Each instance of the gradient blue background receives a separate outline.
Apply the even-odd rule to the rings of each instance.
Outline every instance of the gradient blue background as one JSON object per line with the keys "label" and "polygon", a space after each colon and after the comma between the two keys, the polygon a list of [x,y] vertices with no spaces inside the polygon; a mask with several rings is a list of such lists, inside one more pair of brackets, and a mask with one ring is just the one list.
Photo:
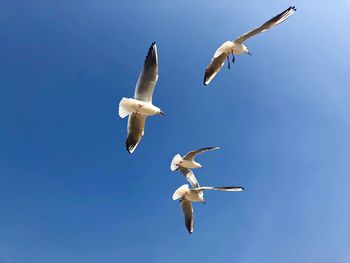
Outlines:
{"label": "gradient blue background", "polygon": [[[5,263],[196,262],[232,262],[337,263],[350,262],[350,85],[349,74],[350,40],[349,35],[350,1],[304,1],[300,3],[273,0],[263,1],[163,1],[159,0],[141,1],[27,1],[1,0],[0,8],[0,262]],[[122,96],[131,97],[148,48],[152,41],[157,41],[159,56],[159,79],[152,101],[166,113],[165,119],[158,116],[147,119],[144,139],[132,156],[125,151],[126,122],[117,115],[117,106]],[[201,185],[242,185],[247,190],[242,193],[206,193],[207,205],[195,204],[195,232],[189,236],[184,225],[179,203],[171,200],[174,189],[187,182],[177,173],[170,173],[169,164],[174,154],[210,145],[221,146],[221,150],[203,154],[198,159],[206,168],[196,172]],[[229,72],[225,66],[208,88],[202,85],[203,73],[215,50],[223,41],[230,40],[267,20],[292,4],[297,5],[298,10],[287,22],[246,42],[254,56],[239,56]]]}

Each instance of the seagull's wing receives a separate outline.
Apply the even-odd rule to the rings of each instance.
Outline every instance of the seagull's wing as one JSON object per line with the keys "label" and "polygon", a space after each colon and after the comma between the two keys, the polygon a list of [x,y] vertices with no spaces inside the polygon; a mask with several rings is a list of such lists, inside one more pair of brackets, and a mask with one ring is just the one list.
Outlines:
{"label": "seagull's wing", "polygon": [[149,49],[148,53],[144,62],[144,64],[142,72],[141,72],[137,82],[134,97],[135,99],[143,101],[151,102],[154,89],[155,86],[158,78],[158,60],[157,47],[155,42],[153,42]]}
{"label": "seagull's wing", "polygon": [[190,201],[185,199],[182,199],[181,202],[182,210],[184,215],[185,221],[185,223],[186,227],[190,234],[193,232],[194,218],[193,214],[193,210],[192,205]]}
{"label": "seagull's wing", "polygon": [[212,59],[210,63],[207,67],[205,71],[204,80],[204,85],[208,85],[211,81],[213,79],[223,66],[227,57],[227,54],[224,52],[217,53],[219,52],[217,51]]}
{"label": "seagull's wing", "polygon": [[202,187],[196,188],[190,191],[196,191],[209,190],[226,191],[232,192],[243,191],[244,189],[243,187],[235,186],[226,186],[222,187]]}
{"label": "seagull's wing", "polygon": [[220,147],[206,147],[204,148],[203,148],[196,150],[188,152],[183,158],[184,160],[188,160],[193,161],[195,156],[198,154],[200,154],[207,151],[213,150],[220,149]]}
{"label": "seagull's wing", "polygon": [[183,175],[188,181],[191,185],[194,188],[198,188],[200,187],[198,182],[194,174],[190,169],[181,167],[179,169],[180,171]]}
{"label": "seagull's wing", "polygon": [[263,24],[259,27],[252,30],[242,35],[233,41],[236,43],[242,44],[246,39],[255,35],[263,32],[281,23],[290,17],[296,10],[295,6],[291,6],[279,14]]}
{"label": "seagull's wing", "polygon": [[147,117],[144,115],[136,114],[132,113],[134,114],[129,115],[128,124],[128,135],[126,141],[126,148],[129,153],[133,153],[139,143],[141,139],[144,134],[145,121]]}

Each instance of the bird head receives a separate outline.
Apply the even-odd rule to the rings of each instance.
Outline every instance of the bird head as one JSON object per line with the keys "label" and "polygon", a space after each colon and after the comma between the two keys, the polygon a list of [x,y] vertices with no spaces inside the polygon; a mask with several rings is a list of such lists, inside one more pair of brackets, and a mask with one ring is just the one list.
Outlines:
{"label": "bird head", "polygon": [[249,55],[251,56],[252,55],[249,51],[247,47],[244,45],[243,46],[243,51]]}

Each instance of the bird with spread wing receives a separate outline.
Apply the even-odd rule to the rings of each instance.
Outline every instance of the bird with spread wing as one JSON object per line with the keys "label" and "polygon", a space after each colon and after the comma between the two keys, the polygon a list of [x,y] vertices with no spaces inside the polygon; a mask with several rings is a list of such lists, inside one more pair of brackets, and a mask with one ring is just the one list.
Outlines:
{"label": "bird with spread wing", "polygon": [[126,148],[129,153],[133,153],[144,134],[145,123],[147,116],[159,115],[164,116],[164,113],[157,107],[152,104],[152,97],[154,89],[158,79],[158,60],[157,47],[155,42],[153,42],[148,51],[144,64],[143,69],[140,74],[136,85],[134,98],[122,98],[119,104],[119,116],[122,118],[129,116],[127,128],[128,133],[126,141]]}
{"label": "bird with spread wing", "polygon": [[235,56],[243,53],[251,54],[248,49],[243,43],[243,42],[249,38],[265,31],[283,22],[291,16],[296,10],[295,6],[290,6],[290,7],[266,22],[261,26],[249,31],[232,41],[227,41],[222,44],[215,52],[213,57],[210,63],[207,67],[205,71],[204,80],[204,85],[208,85],[213,79],[223,66],[226,60],[228,61],[228,68],[230,68],[230,60],[229,55],[232,54],[232,64],[235,60]]}

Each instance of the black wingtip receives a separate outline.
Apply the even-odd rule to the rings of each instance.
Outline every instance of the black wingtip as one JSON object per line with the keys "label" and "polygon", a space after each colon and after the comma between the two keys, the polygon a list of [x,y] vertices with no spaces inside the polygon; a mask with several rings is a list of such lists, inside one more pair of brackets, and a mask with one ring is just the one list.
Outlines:
{"label": "black wingtip", "polygon": [[154,49],[155,45],[156,47],[156,42],[154,42],[156,41],[152,42],[150,47],[149,48],[148,54],[149,53],[151,53]]}
{"label": "black wingtip", "polygon": [[129,154],[132,154],[136,148],[138,143],[128,138],[127,139],[125,145],[126,145],[126,149]]}
{"label": "black wingtip", "polygon": [[206,69],[204,76],[203,84],[206,86],[210,85],[209,84],[209,83],[206,82],[209,80],[209,79],[207,70]]}
{"label": "black wingtip", "polygon": [[217,148],[217,150],[221,148],[218,146],[207,146],[209,147],[205,147],[201,149],[208,150],[216,150]]}
{"label": "black wingtip", "polygon": [[150,49],[149,47],[149,52],[152,52],[153,51],[155,46],[156,46],[156,42],[154,40],[151,44]]}
{"label": "black wingtip", "polygon": [[149,48],[144,62],[144,65],[149,64],[158,64],[158,60],[157,51],[156,42],[154,41]]}
{"label": "black wingtip", "polygon": [[126,149],[129,154],[132,154],[133,152],[133,147],[129,145],[126,144]]}

